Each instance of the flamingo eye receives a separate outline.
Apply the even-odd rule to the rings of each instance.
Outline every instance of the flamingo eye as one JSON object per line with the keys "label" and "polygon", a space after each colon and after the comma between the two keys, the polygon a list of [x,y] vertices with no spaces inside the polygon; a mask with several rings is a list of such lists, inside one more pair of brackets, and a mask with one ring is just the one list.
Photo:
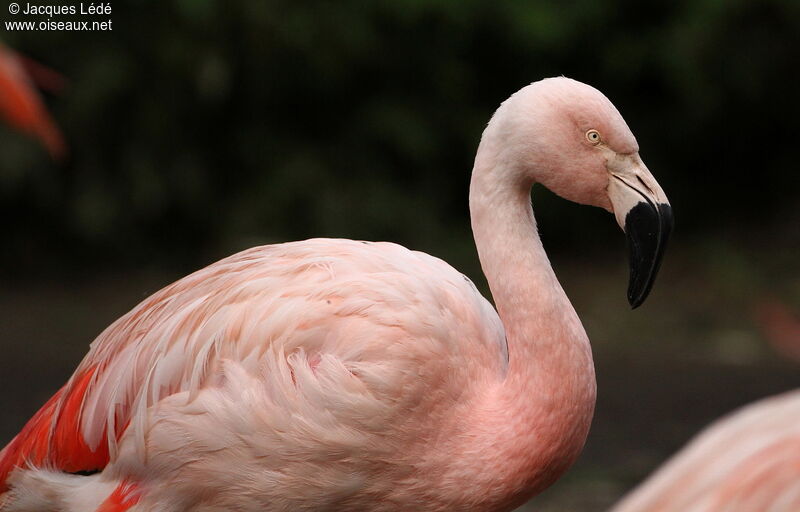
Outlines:
{"label": "flamingo eye", "polygon": [[601,138],[599,133],[597,130],[591,129],[586,132],[586,138],[590,143],[595,145],[601,142]]}

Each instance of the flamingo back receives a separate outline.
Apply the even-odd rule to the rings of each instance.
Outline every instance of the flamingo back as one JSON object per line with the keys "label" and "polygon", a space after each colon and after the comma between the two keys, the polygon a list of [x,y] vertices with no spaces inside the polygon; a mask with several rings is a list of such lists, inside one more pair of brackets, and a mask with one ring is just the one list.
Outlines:
{"label": "flamingo back", "polygon": [[[414,447],[435,442],[430,433],[445,432],[439,426],[458,416],[452,408],[473,392],[503,376],[508,361],[502,325],[490,304],[483,299],[469,280],[439,259],[392,244],[320,239],[254,248],[217,262],[155,293],[101,333],[69,382],[40,411],[0,455],[0,490],[7,490],[17,467],[72,473],[98,472],[121,486],[131,477],[145,496],[155,460],[162,474],[186,475],[172,486],[161,486],[161,493],[187,487],[183,496],[194,494],[203,471],[213,472],[223,491],[219,496],[258,490],[268,500],[278,487],[289,496],[288,487],[315,485],[322,477],[343,496],[370,486],[367,475],[387,473],[374,465],[401,467],[415,456]],[[240,473],[220,478],[218,469],[239,448],[244,468],[249,458],[271,458],[273,474],[260,483],[242,481]],[[370,469],[348,477],[353,459],[369,461]],[[318,467],[319,475],[304,478],[309,463]],[[175,501],[173,511],[199,505]],[[392,493],[385,485],[373,493]],[[262,459],[259,471],[267,474]]]}
{"label": "flamingo back", "polygon": [[611,512],[711,512],[723,510],[733,512],[765,511],[774,512],[791,512],[800,510],[800,397],[800,391],[793,391],[751,404],[712,424],[647,480],[613,508]]}

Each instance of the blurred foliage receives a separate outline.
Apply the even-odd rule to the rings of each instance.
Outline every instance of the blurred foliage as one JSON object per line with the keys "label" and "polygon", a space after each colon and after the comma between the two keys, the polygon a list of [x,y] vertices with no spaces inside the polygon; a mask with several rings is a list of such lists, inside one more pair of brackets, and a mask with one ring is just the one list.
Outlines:
{"label": "blurred foliage", "polygon": [[[188,267],[254,243],[321,236],[393,240],[433,252],[449,246],[456,266],[472,261],[466,199],[471,162],[483,127],[498,104],[517,88],[542,77],[563,74],[596,85],[615,102],[638,137],[644,158],[673,201],[680,233],[718,231],[723,238],[736,235],[743,225],[800,224],[797,206],[799,180],[793,147],[800,110],[793,77],[800,58],[800,3],[794,0],[711,0],[498,2],[427,0],[308,2],[273,1],[172,0],[161,2],[114,2],[113,32],[2,32],[0,36],[12,47],[64,73],[72,84],[63,96],[47,99],[69,141],[72,156],[62,164],[53,164],[35,143],[0,127],[0,213],[4,219],[2,265],[5,275],[17,275],[21,269],[71,269],[101,265],[140,265],[153,259],[180,261]],[[537,190],[534,200],[548,247],[557,249],[577,237],[597,247],[617,228],[607,214],[570,207]]]}

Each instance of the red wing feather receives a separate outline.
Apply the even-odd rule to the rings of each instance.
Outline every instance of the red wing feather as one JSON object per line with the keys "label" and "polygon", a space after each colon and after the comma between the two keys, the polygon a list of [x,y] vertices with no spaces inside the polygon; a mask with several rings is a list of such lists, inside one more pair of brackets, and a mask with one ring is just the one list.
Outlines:
{"label": "red wing feather", "polygon": [[0,116],[4,117],[10,125],[18,130],[37,137],[48,150],[54,159],[61,159],[67,150],[61,133],[47,111],[31,80],[27,75],[17,55],[11,51],[0,46]]}
{"label": "red wing feather", "polygon": [[[73,473],[75,472],[101,470],[109,461],[107,435],[104,431],[103,439],[93,451],[87,444],[80,433],[81,408],[86,391],[90,384],[95,373],[95,367],[75,377],[72,381],[59,390],[29,421],[21,431],[0,454],[0,493],[7,490],[6,478],[15,467],[35,466],[51,468]],[[118,438],[127,425],[125,423],[116,434]]]}
{"label": "red wing feather", "polygon": [[100,506],[96,512],[125,512],[138,503],[139,497],[135,486],[127,483],[123,483],[117,487],[114,491]]}

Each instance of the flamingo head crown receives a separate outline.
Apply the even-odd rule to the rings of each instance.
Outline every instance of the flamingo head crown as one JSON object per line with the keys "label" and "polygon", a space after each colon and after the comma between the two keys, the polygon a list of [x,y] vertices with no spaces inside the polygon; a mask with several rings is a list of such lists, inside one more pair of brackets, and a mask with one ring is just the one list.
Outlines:
{"label": "flamingo head crown", "polygon": [[627,236],[630,260],[629,302],[634,309],[642,304],[649,293],[656,276],[673,224],[672,210],[665,194],[640,157],[638,143],[621,115],[607,97],[591,86],[565,77],[545,79],[526,86],[503,103],[494,115],[481,140],[494,162],[511,174],[512,182],[529,190],[534,183],[540,183],[563,198],[579,203],[601,207],[613,213]]}

